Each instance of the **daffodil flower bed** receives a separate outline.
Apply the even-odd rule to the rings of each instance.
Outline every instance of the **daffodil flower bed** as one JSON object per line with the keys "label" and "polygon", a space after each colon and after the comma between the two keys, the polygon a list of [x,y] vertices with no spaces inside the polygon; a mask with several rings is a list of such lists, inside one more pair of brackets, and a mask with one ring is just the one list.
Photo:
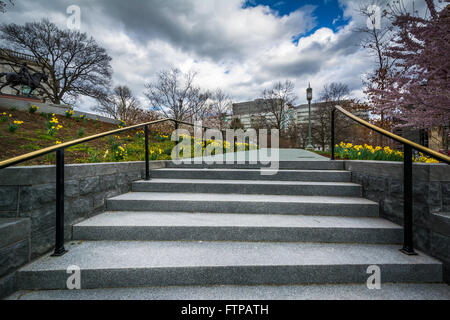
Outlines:
{"label": "daffodil flower bed", "polygon": [[[14,120],[12,116],[12,114],[8,114],[5,112],[3,112],[0,116],[0,121],[4,123],[7,122],[8,122],[7,128],[8,132],[13,133],[15,133],[19,126],[24,123],[24,121]],[[12,123],[11,121],[12,119]]]}
{"label": "daffodil flower bed", "polygon": [[[39,150],[50,145],[58,146],[62,143],[75,140],[82,136],[90,135],[115,129],[117,124],[98,122],[98,128],[93,121],[84,120],[80,121],[83,117],[62,115],[56,115],[52,113],[46,113],[39,111],[32,113],[28,110],[22,111],[0,110],[0,135],[4,136],[3,142],[7,147],[0,154],[0,159],[5,160],[25,153],[29,151]],[[145,161],[145,133],[142,128],[137,130],[135,129],[67,148],[65,155],[67,163],[92,163],[126,161]],[[149,155],[151,160],[171,160],[175,145],[181,142],[172,141],[172,128],[149,128]],[[179,140],[187,139],[183,142],[190,142],[191,152],[189,156],[188,152],[180,157],[194,157],[203,153],[203,155],[253,149],[248,143],[236,143],[234,150],[229,142],[225,142],[220,139],[204,141],[196,140],[188,134]],[[54,164],[55,158],[54,153],[47,156],[34,159],[26,164]],[[194,152],[194,145],[197,152]]]}
{"label": "daffodil flower bed", "polygon": [[[128,135],[124,137],[116,135],[108,138],[108,142],[109,146],[100,154],[101,160],[106,162],[121,161],[130,161],[145,160],[145,146],[144,130],[139,130],[133,135]],[[149,160],[171,160],[171,154],[176,144],[174,141],[171,141],[171,135],[162,133],[152,133],[152,139],[149,144]],[[207,147],[216,148],[222,147],[223,153],[229,152],[230,142],[218,140],[195,141],[194,137],[180,135],[180,142],[184,139],[191,139],[191,157],[194,157],[194,147],[200,147],[203,154]],[[246,150],[250,150],[250,145],[247,143],[236,143],[234,151]],[[183,157],[183,153],[181,152],[180,156]],[[214,150],[211,154],[214,155]]]}
{"label": "daffodil flower bed", "polygon": [[126,122],[122,120],[119,120],[118,128],[123,128],[127,126]]}
{"label": "daffodil flower bed", "polygon": [[[341,142],[340,144],[335,146],[335,153],[338,157],[342,159],[359,160],[366,160],[389,161],[403,161],[404,157],[404,153],[400,151],[392,150],[389,146],[383,147],[378,146],[374,147],[366,144],[362,145],[353,145],[350,143]],[[412,158],[414,162],[431,163],[438,163],[440,162],[432,158],[426,157],[422,152]]]}
{"label": "daffodil flower bed", "polygon": [[1,115],[0,120],[2,122],[7,122],[9,118],[13,117],[12,116],[10,113],[9,115],[5,112],[4,111]]}
{"label": "daffodil flower bed", "polygon": [[58,124],[60,123],[53,113],[52,117],[53,116],[46,124],[47,130],[48,135],[52,136],[58,131],[63,128],[63,126]]}
{"label": "daffodil flower bed", "polygon": [[13,121],[13,124],[9,124],[8,127],[8,131],[12,133],[14,133],[19,127],[19,125],[23,124],[23,121]]}

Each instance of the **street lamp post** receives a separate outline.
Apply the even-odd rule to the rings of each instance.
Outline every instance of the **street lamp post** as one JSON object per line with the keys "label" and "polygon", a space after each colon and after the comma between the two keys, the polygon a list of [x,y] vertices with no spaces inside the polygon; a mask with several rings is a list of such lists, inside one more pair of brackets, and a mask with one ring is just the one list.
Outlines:
{"label": "street lamp post", "polygon": [[312,150],[315,148],[312,146],[311,131],[311,107],[312,93],[312,89],[309,83],[309,87],[306,90],[309,109],[309,115],[308,136],[308,144],[306,148],[308,150]]}

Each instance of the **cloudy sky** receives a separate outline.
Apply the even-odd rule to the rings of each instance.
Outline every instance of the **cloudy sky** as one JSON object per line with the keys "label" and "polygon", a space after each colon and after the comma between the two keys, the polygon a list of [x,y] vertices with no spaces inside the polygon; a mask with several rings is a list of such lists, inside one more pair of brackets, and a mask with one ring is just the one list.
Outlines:
{"label": "cloudy sky", "polygon": [[[243,0],[31,0],[14,0],[15,7],[8,6],[8,12],[0,15],[1,23],[23,23],[48,18],[62,28],[66,28],[68,19],[67,8],[71,5],[77,5],[81,10],[81,30],[94,37],[113,56],[114,83],[128,85],[141,100],[143,105],[147,103],[143,95],[145,82],[154,81],[158,70],[176,67],[184,71],[194,70],[198,72],[197,84],[206,89],[223,88],[236,102],[256,99],[263,89],[271,86],[272,82],[289,79],[295,83],[299,103],[305,103],[305,90],[309,81],[315,90],[316,96],[324,84],[334,81],[345,82],[352,91],[353,96],[363,99],[361,78],[374,67],[374,61],[359,45],[359,35],[354,32],[356,25],[366,24],[354,9],[359,6],[360,0],[299,0],[293,1]],[[85,109],[91,103],[84,101],[77,103],[78,108]]]}

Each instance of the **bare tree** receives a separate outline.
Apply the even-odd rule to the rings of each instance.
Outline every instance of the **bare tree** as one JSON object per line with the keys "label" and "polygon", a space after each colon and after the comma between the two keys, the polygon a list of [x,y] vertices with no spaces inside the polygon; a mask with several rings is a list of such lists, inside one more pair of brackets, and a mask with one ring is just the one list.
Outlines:
{"label": "bare tree", "polygon": [[292,121],[289,125],[287,130],[286,137],[290,142],[291,146],[292,146],[296,148],[301,148],[305,149],[307,147],[308,131],[308,123],[299,123],[295,121]]}
{"label": "bare tree", "polygon": [[[25,25],[9,24],[0,25],[0,39],[6,40],[12,50],[32,54],[36,59],[39,71],[29,65],[30,69],[48,74],[47,86],[40,88],[45,99],[57,104],[75,99],[80,95],[96,98],[103,96],[109,87],[112,73],[110,62],[112,58],[107,54],[105,49],[99,46],[93,38],[84,33],[73,30],[62,30],[46,19],[39,22],[27,23]],[[5,64],[16,65],[20,62],[12,55],[7,60]]]}
{"label": "bare tree", "polygon": [[343,83],[336,82],[334,82],[329,84],[325,84],[320,94],[320,100],[330,105],[333,105],[342,101],[348,99],[350,92],[348,85],[347,85]]}
{"label": "bare tree", "polygon": [[212,93],[211,98],[212,102],[209,107],[208,113],[209,113],[211,118],[215,119],[216,124],[215,125],[221,130],[226,127],[226,121],[231,109],[232,102],[229,96],[222,89],[218,88]]}
{"label": "bare tree", "polygon": [[129,125],[136,124],[142,115],[143,109],[141,109],[138,102],[134,96],[131,90],[126,86],[116,86],[113,91],[104,98],[98,99],[99,105],[95,109],[103,114],[111,117],[117,120],[121,120],[125,122]]}
{"label": "bare tree", "polygon": [[299,138],[299,145],[302,149],[306,149],[308,142],[308,124],[306,123],[301,123],[295,125],[297,133],[297,137]]}
{"label": "bare tree", "polygon": [[[333,82],[333,83],[324,85],[319,97],[321,103],[317,103],[315,109],[313,109],[311,117],[312,121],[312,127],[311,129],[313,138],[317,144],[321,145],[323,151],[330,142],[330,131],[331,115],[330,113],[333,107],[337,104],[344,104],[348,107],[351,105],[348,100],[350,91],[346,84]],[[340,117],[339,114],[336,114],[338,118],[335,123],[336,138],[339,139],[342,135],[343,130],[349,126],[349,122],[344,117]]]}
{"label": "bare tree", "polygon": [[178,120],[185,120],[189,119],[193,121],[203,118],[206,112],[206,103],[210,95],[210,92],[203,92],[199,87],[195,86],[194,82],[196,75],[195,71],[184,74],[179,70],[174,68],[170,70],[164,70],[159,73],[157,81],[153,83],[146,84],[146,90],[145,95],[149,100],[152,108],[160,112],[166,117]]}
{"label": "bare tree", "polygon": [[254,130],[266,129],[271,127],[271,123],[269,121],[268,123],[268,118],[264,113],[260,113],[258,114],[254,114],[250,115],[250,124],[251,128],[256,129]]}
{"label": "bare tree", "polygon": [[289,79],[284,82],[276,82],[271,89],[265,89],[262,94],[261,99],[258,100],[261,113],[267,113],[266,119],[267,123],[273,128],[280,130],[280,133],[284,127],[284,122],[286,118],[289,106],[292,106],[297,98],[294,93],[294,85]]}
{"label": "bare tree", "polygon": [[244,127],[240,119],[238,118],[233,118],[230,124],[230,129],[234,129],[235,130],[240,129],[244,129]]}
{"label": "bare tree", "polygon": [[[383,128],[388,129],[386,115],[390,106],[385,105],[382,101],[383,100],[380,96],[380,92],[384,92],[390,85],[390,76],[393,71],[395,62],[388,54],[388,49],[393,38],[392,25],[386,17],[388,8],[390,7],[390,3],[386,0],[372,0],[360,4],[358,12],[363,17],[370,22],[366,25],[359,27],[355,31],[363,35],[361,46],[366,49],[374,57],[375,65],[374,71],[363,81],[365,86],[365,92],[368,96],[371,102],[372,107],[372,111],[380,116],[381,120],[380,124]],[[380,142],[382,145],[383,138],[380,134]]]}
{"label": "bare tree", "polygon": [[387,0],[371,0],[359,4],[358,12],[365,20],[370,22],[363,25],[355,29],[355,31],[362,34],[361,45],[363,48],[368,49],[369,53],[376,57],[377,65],[378,69],[386,69],[392,66],[392,61],[386,54],[390,42],[392,38],[391,25],[386,19],[386,13],[385,9],[387,5]]}

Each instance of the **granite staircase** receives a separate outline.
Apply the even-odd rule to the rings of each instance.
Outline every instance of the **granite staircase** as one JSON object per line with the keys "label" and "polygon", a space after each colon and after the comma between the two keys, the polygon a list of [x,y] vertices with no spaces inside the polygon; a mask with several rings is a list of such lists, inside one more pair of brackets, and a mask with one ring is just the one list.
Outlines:
{"label": "granite staircase", "polygon": [[[166,168],[152,171],[150,181],[137,181],[133,183],[132,192],[111,198],[107,202],[107,211],[73,226],[73,240],[65,244],[69,252],[60,257],[45,256],[21,269],[17,275],[19,290],[41,290],[30,293],[33,298],[80,298],[217,299],[377,298],[394,298],[414,296],[418,291],[423,293],[442,281],[442,263],[419,252],[418,256],[408,256],[400,253],[403,232],[401,227],[379,217],[377,203],[362,198],[361,186],[351,182],[351,173],[344,170],[342,162],[320,161],[290,161],[280,163],[279,173],[272,175],[262,175],[258,165],[170,165]],[[368,268],[372,264],[381,269],[381,280],[385,289],[383,297],[378,290],[367,290]],[[81,268],[81,291],[66,290],[67,268],[73,264]],[[441,296],[450,293],[438,284]]]}

